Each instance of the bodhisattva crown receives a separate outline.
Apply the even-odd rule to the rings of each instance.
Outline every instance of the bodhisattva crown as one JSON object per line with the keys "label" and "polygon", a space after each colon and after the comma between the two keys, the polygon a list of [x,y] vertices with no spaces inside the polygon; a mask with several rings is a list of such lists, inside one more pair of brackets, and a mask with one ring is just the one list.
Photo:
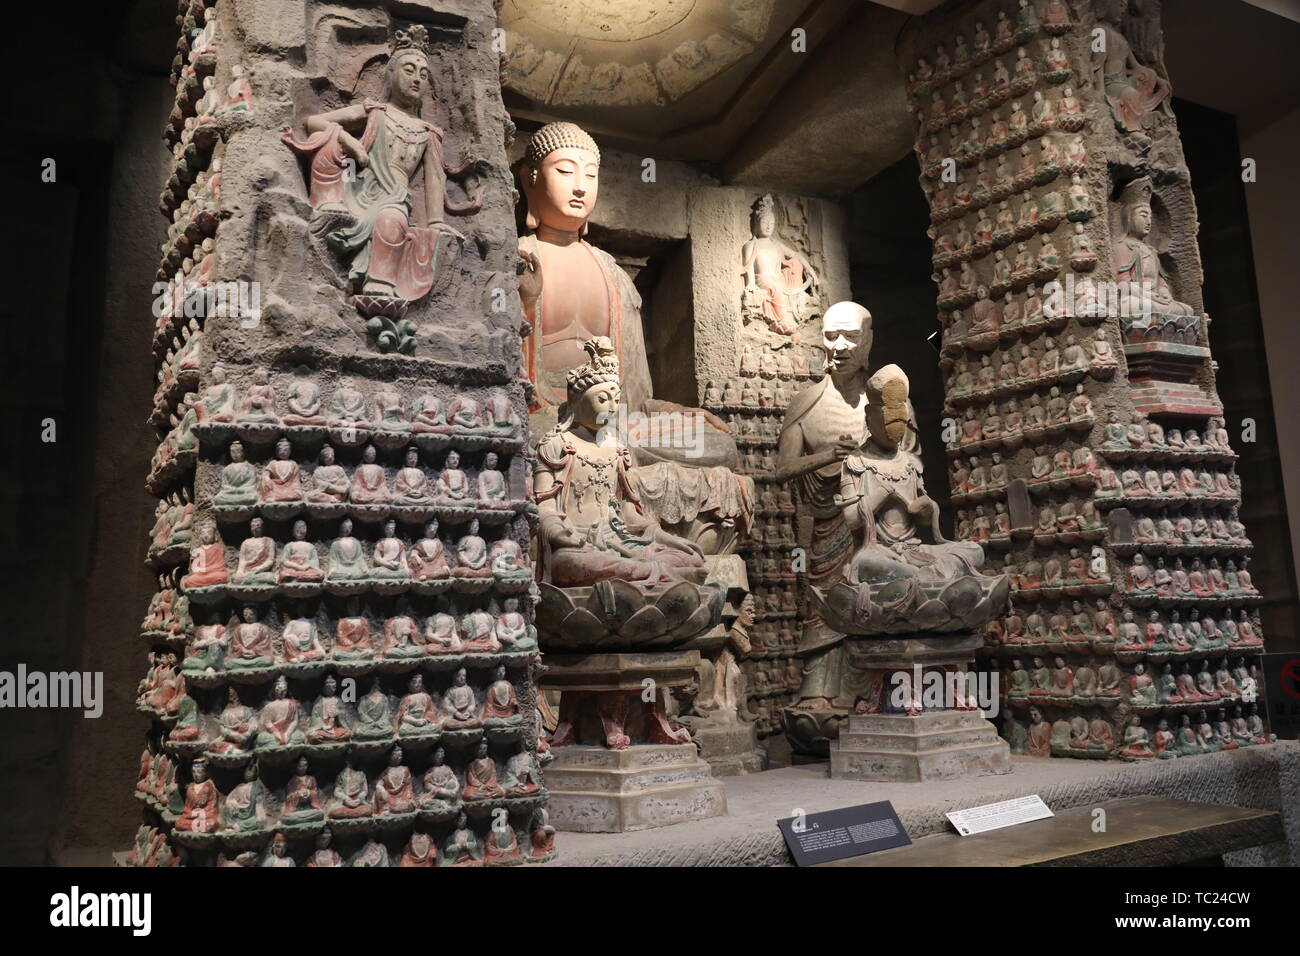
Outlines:
{"label": "bodhisattva crown", "polygon": [[395,57],[400,54],[407,53],[419,54],[427,58],[429,54],[428,33],[427,28],[420,24],[415,24],[408,30],[398,30],[393,39],[391,51],[391,55]]}
{"label": "bodhisattva crown", "polygon": [[588,364],[569,369],[567,376],[567,389],[571,399],[577,398],[593,387],[604,384],[618,384],[620,380],[618,359],[611,341],[608,337],[601,336],[590,339],[582,346],[589,356]]}

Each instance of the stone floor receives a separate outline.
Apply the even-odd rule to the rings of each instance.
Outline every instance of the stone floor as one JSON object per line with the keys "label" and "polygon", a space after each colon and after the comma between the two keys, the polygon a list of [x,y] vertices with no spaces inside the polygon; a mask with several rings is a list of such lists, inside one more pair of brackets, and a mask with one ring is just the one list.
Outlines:
{"label": "stone floor", "polygon": [[789,857],[775,822],[801,808],[808,813],[890,799],[912,838],[948,831],[945,812],[1037,793],[1055,810],[1143,794],[1280,811],[1288,841],[1226,856],[1230,865],[1300,865],[1300,742],[1284,741],[1270,745],[1173,760],[1136,763],[1014,757],[1010,774],[920,784],[860,782],[828,779],[826,763],[813,763],[724,779],[729,813],[725,817],[624,834],[557,833],[558,860],[550,866],[765,866],[790,864]]}

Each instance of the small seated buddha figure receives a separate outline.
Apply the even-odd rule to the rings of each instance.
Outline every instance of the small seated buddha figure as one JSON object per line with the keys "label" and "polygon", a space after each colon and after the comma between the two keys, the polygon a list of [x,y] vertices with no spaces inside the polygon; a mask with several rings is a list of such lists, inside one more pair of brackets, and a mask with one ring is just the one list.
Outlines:
{"label": "small seated buddha figure", "polygon": [[401,854],[397,866],[410,868],[431,867],[436,866],[437,856],[437,850],[432,838],[429,834],[422,832],[413,832]]}
{"label": "small seated buddha figure", "polygon": [[280,823],[284,825],[294,825],[323,819],[324,813],[321,807],[317,780],[310,772],[309,760],[305,757],[299,757],[296,762],[295,771],[286,784],[284,802],[280,817]]}
{"label": "small seated buddha figure", "polygon": [[488,563],[488,550],[485,540],[479,536],[479,523],[476,518],[469,522],[467,532],[456,542],[456,565],[452,572],[453,576],[459,578],[487,578],[492,576],[492,570]]}
{"label": "small seated buddha figure", "polygon": [[445,407],[441,399],[430,393],[425,393],[415,400],[412,410],[412,432],[416,434],[450,434],[452,430],[447,420]]}
{"label": "small seated buddha figure", "polygon": [[421,809],[437,812],[441,811],[445,812],[453,810],[459,806],[461,784],[455,773],[446,763],[446,754],[444,748],[440,746],[434,750],[429,768],[423,778],[419,802]]}
{"label": "small seated buddha figure", "polygon": [[1197,687],[1195,677],[1191,672],[1189,663],[1183,663],[1177,676],[1178,696],[1185,702],[1200,702],[1206,698]]}
{"label": "small seated buddha figure", "polygon": [[370,690],[357,704],[357,719],[353,729],[353,738],[370,740],[391,738],[393,734],[393,719],[388,696],[384,692],[377,677],[372,682]]}
{"label": "small seated buddha figure", "polygon": [[515,539],[507,536],[493,542],[489,550],[488,559],[494,574],[507,574],[520,571],[527,571],[529,567],[528,557]]}
{"label": "small seated buddha figure", "polygon": [[490,755],[487,740],[481,740],[475,758],[468,763],[466,770],[466,780],[462,796],[464,803],[503,798],[506,794],[498,781],[496,763]]}
{"label": "small seated buddha figure", "polygon": [[374,396],[374,404],[376,415],[373,427],[376,432],[395,434],[406,434],[411,428],[400,395],[391,388],[383,388]]}
{"label": "small seated buddha figure", "polygon": [[416,671],[408,680],[408,691],[399,702],[396,716],[398,737],[415,737],[426,736],[436,733],[439,729],[436,706],[433,698],[425,689],[422,675]]}
{"label": "small seated buddha figure", "polygon": [[237,569],[230,579],[234,584],[247,587],[257,587],[272,586],[276,583],[276,556],[274,539],[263,534],[264,525],[261,517],[254,517],[250,523],[250,535],[240,545]]}
{"label": "small seated buddha figure", "polygon": [[345,518],[340,522],[339,535],[331,544],[328,559],[328,566],[325,577],[326,583],[347,583],[368,581],[370,577],[370,569],[361,542],[352,535],[353,526],[351,519]]}
{"label": "small seated buddha figure", "polygon": [[1120,752],[1120,756],[1132,758],[1150,758],[1155,756],[1151,747],[1148,732],[1142,727],[1140,716],[1133,715],[1128,726],[1125,731],[1123,742],[1125,746]]}
{"label": "small seated buddha figure", "polygon": [[265,624],[258,621],[256,610],[251,606],[246,606],[242,609],[241,620],[230,632],[230,642],[225,661],[226,669],[237,670],[272,666],[274,655],[271,629]]}
{"label": "small seated buddha figure", "polygon": [[477,500],[480,506],[491,508],[509,508],[507,486],[505,477],[498,469],[498,456],[491,451],[485,454],[477,480]]}
{"label": "small seated buddha figure", "polygon": [[396,537],[396,522],[390,519],[383,524],[383,536],[377,541],[372,551],[369,578],[377,584],[407,582],[410,578],[404,541]]}
{"label": "small seated buddha figure", "polygon": [[519,597],[508,597],[502,603],[502,613],[498,614],[493,633],[504,650],[515,652],[537,649],[537,631],[519,611]]}
{"label": "small seated buddha figure", "polygon": [[236,688],[232,685],[228,688],[226,705],[219,716],[219,739],[209,746],[209,751],[218,754],[236,754],[247,751],[251,745],[257,730],[257,716],[254,710],[241,702]]}
{"label": "small seated buddha figure", "polygon": [[403,753],[400,745],[395,745],[389,755],[388,765],[376,778],[373,794],[374,813],[378,816],[412,813],[416,810],[412,772],[402,763]]}
{"label": "small seated buddha figure", "polygon": [[435,481],[434,490],[435,497],[440,501],[447,504],[468,504],[471,494],[471,486],[467,474],[461,469],[460,454],[453,449],[447,453],[443,468]]}
{"label": "small seated buddha figure", "polygon": [[487,689],[482,713],[485,727],[517,722],[520,716],[519,706],[514,686],[506,677],[506,668],[502,665],[496,668],[493,681]]}
{"label": "small seated buddha figure", "polygon": [[357,389],[353,380],[349,378],[342,379],[333,396],[329,421],[330,428],[363,428],[367,423],[366,401],[364,395]]}
{"label": "small seated buddha figure", "polygon": [[1134,671],[1129,680],[1129,702],[1135,706],[1153,706],[1157,704],[1157,689],[1151,677],[1147,672],[1143,663],[1139,662],[1134,665]]}
{"label": "small seated buddha figure", "polygon": [[1204,744],[1192,723],[1190,714],[1182,714],[1180,721],[1180,725],[1176,735],[1176,745],[1181,755],[1185,756],[1198,754],[1206,751]]}
{"label": "small seated buddha figure", "polygon": [[277,412],[277,399],[274,389],[269,380],[269,374],[266,369],[258,369],[254,374],[254,382],[245,394],[237,421],[241,424],[264,425],[278,426],[281,422]]}
{"label": "small seated buddha figure", "polygon": [[353,857],[348,865],[357,868],[387,868],[391,866],[390,857],[387,847],[382,843],[371,838],[363,846]]}
{"label": "small seated buddha figure", "polygon": [[322,401],[320,389],[310,378],[297,378],[290,386],[287,399],[288,413],[283,416],[284,425],[290,427],[313,426],[326,426],[326,417],[321,413]]}
{"label": "small seated buddha figure", "polygon": [[325,659],[325,652],[319,638],[315,619],[304,616],[299,616],[287,622],[282,629],[281,639],[283,647],[284,661],[291,664],[304,663]]}
{"label": "small seated buddha figure", "polygon": [[407,561],[412,581],[418,582],[438,580],[449,577],[451,573],[444,546],[438,535],[438,519],[430,519],[425,528],[425,536],[415,543],[407,552]]}
{"label": "small seated buddha figure", "polygon": [[522,421],[511,400],[503,390],[497,389],[490,394],[484,403],[481,416],[483,428],[495,435],[503,437],[513,437],[518,433],[522,425]]}
{"label": "small seated buddha figure", "polygon": [[352,819],[371,816],[373,812],[368,781],[365,772],[350,759],[348,763],[340,772],[335,782],[332,803],[328,816],[337,819]]}
{"label": "small seated buddha figure", "polygon": [[483,854],[476,836],[468,826],[466,815],[460,812],[457,819],[456,827],[445,840],[441,853],[441,866],[477,867],[482,865]]}
{"label": "small seated buddha figure", "polygon": [[495,621],[492,615],[483,609],[474,609],[463,616],[460,625],[463,636],[463,650],[470,652],[486,652],[493,653],[501,650],[501,645],[495,633]]}
{"label": "small seated buddha figure", "polygon": [[337,681],[333,675],[326,675],[322,685],[322,694],[313,704],[306,736],[307,743],[316,745],[347,742],[351,737],[347,714],[344,706],[337,696]]}
{"label": "small seated buddha figure", "polygon": [[275,458],[264,467],[258,481],[258,495],[263,505],[290,505],[299,504],[303,499],[299,466],[292,458],[292,448],[287,438],[281,438],[276,443]]}
{"label": "small seated buddha figure", "polygon": [[229,448],[230,462],[221,469],[221,487],[212,500],[215,507],[248,507],[257,504],[258,488],[257,474],[255,466],[246,460],[243,443],[239,441],[232,441]]}
{"label": "small seated buddha figure", "polygon": [[507,819],[499,824],[495,824],[490,828],[484,840],[484,866],[504,866],[517,865],[523,862],[516,831]]}
{"label": "small seated buddha figure", "polygon": [[302,520],[296,520],[292,529],[293,540],[286,543],[279,557],[277,579],[280,584],[307,583],[316,583],[322,581],[324,577],[316,547],[312,542],[307,541],[307,523]]}
{"label": "small seated buddha figure", "polygon": [[363,453],[363,461],[354,471],[349,491],[350,501],[355,505],[372,505],[377,506],[389,504],[391,496],[387,484],[386,474],[383,467],[376,463],[377,453],[374,445],[367,445]]}
{"label": "small seated buddha figure", "polygon": [[333,659],[343,661],[365,660],[373,656],[373,650],[368,619],[359,613],[355,600],[347,609],[347,614],[338,619],[332,654]]}
{"label": "small seated buddha figure", "polygon": [[478,431],[482,423],[479,404],[475,399],[469,396],[462,395],[453,400],[448,410],[448,419],[455,430],[462,431]]}
{"label": "small seated buddha figure", "polygon": [[522,750],[507,759],[501,783],[507,797],[525,797],[532,796],[540,792],[542,787],[541,776],[533,756],[528,750]]}
{"label": "small seated buddha figure", "polygon": [[263,704],[259,717],[259,730],[256,742],[258,747],[282,747],[304,742],[299,702],[290,697],[287,679],[282,674],[275,680],[269,699]]}
{"label": "small seated buddha figure", "polygon": [[218,812],[220,796],[215,784],[208,776],[208,763],[201,758],[195,760],[191,766],[192,782],[186,786],[184,804],[184,808],[174,824],[175,829],[183,832],[200,833],[215,833],[220,823]]}
{"label": "small seated buddha figure", "polygon": [[206,424],[221,424],[233,422],[237,407],[236,397],[233,386],[227,381],[225,367],[217,363],[212,369],[210,375],[212,382],[203,392],[195,407],[198,422]]}
{"label": "small seated buddha figure", "polygon": [[311,488],[306,495],[306,499],[309,504],[338,504],[348,501],[349,483],[344,468],[335,463],[335,452],[331,445],[327,444],[322,447],[319,458],[320,463],[311,474]]}
{"label": "small seated buddha figure", "polygon": [[464,668],[460,668],[455,673],[452,684],[445,693],[442,700],[442,723],[447,730],[470,729],[482,726],[481,707],[474,691],[467,683],[467,675]]}
{"label": "small seated buddha figure", "polygon": [[420,631],[413,618],[405,613],[399,613],[385,619],[383,631],[384,635],[381,656],[387,659],[409,659],[423,656],[424,652]]}
{"label": "small seated buddha figure", "polygon": [[404,467],[398,470],[394,479],[391,503],[396,506],[412,506],[417,507],[432,504],[434,497],[429,487],[427,475],[419,465],[419,450],[413,446],[406,450]]}
{"label": "small seated buddha figure", "polygon": [[222,623],[196,626],[182,665],[182,673],[213,673],[220,668],[228,645],[226,629]]}
{"label": "small seated buddha figure", "polygon": [[432,655],[441,654],[458,654],[463,652],[463,647],[455,620],[451,615],[439,612],[432,615],[427,622],[424,637],[426,652]]}

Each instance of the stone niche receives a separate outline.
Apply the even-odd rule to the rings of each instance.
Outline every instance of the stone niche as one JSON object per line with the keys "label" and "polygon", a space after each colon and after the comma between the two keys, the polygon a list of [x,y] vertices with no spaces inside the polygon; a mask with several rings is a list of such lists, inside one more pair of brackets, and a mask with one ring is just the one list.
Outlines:
{"label": "stone niche", "polygon": [[1261,596],[1246,568],[1253,547],[1239,519],[1240,486],[1216,388],[1202,299],[1196,211],[1163,61],[1159,2],[1115,0],[952,3],[910,22],[899,41],[899,57],[917,127],[916,148],[931,216],[952,466],[950,480],[959,536],[977,541],[1014,579],[1011,610],[985,631],[985,660],[1003,676],[1005,732],[1014,752],[1083,758],[1166,758],[1252,745],[1269,739],[1258,712]]}
{"label": "stone niche", "polygon": [[[504,148],[514,129],[501,103],[494,4],[485,0],[357,6],[307,1],[292,18],[228,0],[182,2],[176,105],[164,134],[175,164],[160,206],[171,223],[158,274],[176,308],[158,317],[154,342],[160,385],[153,419],[161,440],[147,486],[161,501],[149,556],[161,585],[141,628],[153,664],[138,693],[150,726],[137,789],[146,817],[128,862],[140,865],[507,865],[549,859],[554,853],[541,779],[534,679],[538,658],[527,547],[536,511],[529,499],[528,430],[514,261],[513,191]],[[186,309],[219,293],[227,308]]]}

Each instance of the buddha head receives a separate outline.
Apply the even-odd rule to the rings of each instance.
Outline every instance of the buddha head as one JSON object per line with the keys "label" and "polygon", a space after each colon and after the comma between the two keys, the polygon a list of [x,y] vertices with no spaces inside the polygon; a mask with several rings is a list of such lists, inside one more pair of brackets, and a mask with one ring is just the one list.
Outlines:
{"label": "buddha head", "polygon": [[866,413],[867,430],[876,444],[891,450],[904,443],[909,434],[909,407],[908,403],[909,383],[906,374],[896,365],[889,365],[877,372],[867,383],[868,403]]}
{"label": "buddha head", "polygon": [[872,316],[866,308],[854,302],[844,301],[833,304],[823,316],[823,346],[831,373],[852,374],[866,367],[873,341]]}
{"label": "buddha head", "polygon": [[774,234],[776,227],[775,203],[771,194],[766,194],[754,202],[751,219],[751,229],[754,236],[758,238],[768,238]]}
{"label": "buddha head", "polygon": [[589,357],[587,364],[570,369],[567,375],[567,414],[571,422],[596,432],[616,414],[621,397],[618,360],[609,337],[590,338],[583,346]]}
{"label": "buddha head", "polygon": [[590,135],[573,123],[555,122],[542,127],[530,139],[520,169],[520,181],[527,203],[527,227],[532,231],[544,226],[566,233],[584,234],[597,198],[599,183],[600,151]]}
{"label": "buddha head", "polygon": [[425,26],[417,24],[406,30],[398,30],[393,41],[391,54],[387,64],[385,76],[387,99],[413,112],[418,113],[421,97],[430,87],[430,72],[428,56],[428,34]]}

